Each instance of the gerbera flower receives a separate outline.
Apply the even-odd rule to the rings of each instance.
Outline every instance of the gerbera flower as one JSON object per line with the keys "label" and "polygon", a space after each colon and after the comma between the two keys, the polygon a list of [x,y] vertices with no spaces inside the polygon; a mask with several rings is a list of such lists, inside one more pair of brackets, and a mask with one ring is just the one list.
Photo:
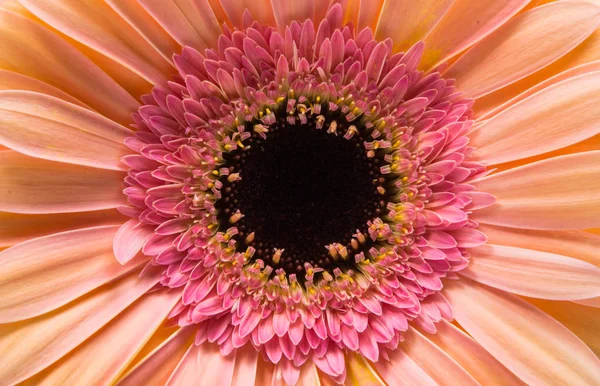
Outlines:
{"label": "gerbera flower", "polygon": [[359,0],[331,1],[245,0],[21,0],[1,2],[0,10],[0,286],[0,384],[238,385],[561,384],[599,384],[600,263],[598,259],[600,215],[600,5],[589,1]]}

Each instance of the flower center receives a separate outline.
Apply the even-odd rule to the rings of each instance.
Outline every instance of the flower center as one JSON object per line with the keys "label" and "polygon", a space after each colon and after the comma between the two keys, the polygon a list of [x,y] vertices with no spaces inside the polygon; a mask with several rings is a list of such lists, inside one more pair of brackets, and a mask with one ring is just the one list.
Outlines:
{"label": "flower center", "polygon": [[[262,136],[255,131],[242,147],[223,156],[230,176],[239,174],[240,179],[223,177],[222,197],[217,203],[220,224],[225,228],[234,224],[240,232],[234,236],[238,242],[256,248],[255,259],[261,259],[275,270],[281,268],[288,273],[303,273],[305,263],[332,272],[337,266],[344,271],[354,266],[354,255],[368,249],[373,244],[368,237],[361,238],[361,242],[352,236],[358,233],[368,235],[368,223],[386,211],[387,197],[382,189],[386,184],[386,179],[379,170],[383,161],[376,152],[369,154],[363,142],[371,139],[363,128],[347,122],[339,111],[308,116],[303,122],[298,119],[290,123],[287,119],[285,109],[276,113],[276,122],[269,126],[266,135]],[[251,132],[255,123],[246,125]],[[332,243],[339,247],[332,250]]]}

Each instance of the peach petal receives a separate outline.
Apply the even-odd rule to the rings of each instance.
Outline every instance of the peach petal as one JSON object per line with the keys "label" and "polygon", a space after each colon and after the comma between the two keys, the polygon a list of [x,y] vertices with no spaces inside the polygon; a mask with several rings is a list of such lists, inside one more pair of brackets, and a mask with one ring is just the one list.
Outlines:
{"label": "peach petal", "polygon": [[[444,16],[453,4],[454,0],[422,0],[417,2],[410,0],[386,0],[383,5],[375,32],[376,39],[383,41],[387,38],[391,38],[394,43],[394,50],[400,52],[405,51],[426,36]],[[401,14],[402,22],[398,22],[399,15]]]}
{"label": "peach petal", "polygon": [[600,361],[588,347],[567,328],[537,308],[513,295],[468,281],[462,280],[446,287],[444,294],[450,302],[457,322],[480,344],[499,361],[525,382],[529,384],[598,384],[600,380]]}
{"label": "peach petal", "polygon": [[158,281],[160,275],[149,275],[139,278],[139,271],[135,271],[117,281],[106,285],[87,296],[60,309],[39,317],[16,323],[0,325],[0,352],[5,353],[0,368],[0,379],[7,384],[14,384],[26,379],[55,362],[83,342],[155,285]]}
{"label": "peach petal", "polygon": [[435,67],[487,36],[507,21],[523,8],[531,0],[515,0],[511,1],[499,0],[476,1],[468,0],[455,0],[450,9],[424,40],[426,48],[421,66],[427,68]]}
{"label": "peach petal", "polygon": [[78,0],[22,0],[21,3],[31,12],[45,22],[70,37],[118,62],[153,84],[165,84],[168,78],[164,75],[171,69],[169,63],[162,58],[134,29],[106,4],[102,1],[83,2]]}
{"label": "peach petal", "polygon": [[130,130],[94,112],[47,95],[26,91],[0,91],[0,143],[29,156],[62,162],[114,170],[124,170],[126,166],[119,159],[132,152],[122,142],[133,133]]}
{"label": "peach petal", "polygon": [[555,300],[579,300],[600,296],[600,269],[586,262],[566,256],[527,249],[505,246],[489,244],[470,250],[471,258],[469,266],[459,274],[479,282],[509,292],[524,296]]}
{"label": "peach petal", "polygon": [[12,151],[1,151],[0,156],[0,211],[29,214],[66,213],[97,210],[115,208],[126,203],[121,190],[124,173],[113,171],[47,161],[29,157]]}
{"label": "peach petal", "polygon": [[238,350],[236,356],[234,370],[232,380],[229,386],[255,386],[256,375],[258,363],[258,352],[250,345],[246,345]]}
{"label": "peach petal", "polygon": [[[386,384],[381,377],[369,362],[361,355],[354,353],[346,354],[346,361],[347,359],[346,368],[347,374],[345,382],[346,384],[355,385],[385,386]],[[305,386],[309,386],[308,382]]]}
{"label": "peach petal", "polygon": [[303,22],[307,19],[313,19],[315,8],[315,0],[300,1],[278,0],[271,0],[274,16],[279,30],[283,30],[287,26],[293,21]]}
{"label": "peach petal", "polygon": [[428,339],[458,363],[474,378],[482,385],[497,384],[509,384],[514,385],[523,383],[519,379],[501,364],[489,353],[473,339],[461,330],[445,320],[441,320],[436,326],[437,334],[425,334],[426,338]]}
{"label": "peach petal", "polygon": [[0,252],[0,263],[2,273],[0,277],[0,323],[7,323],[34,317],[55,309],[130,271],[148,259],[141,256],[125,266],[116,262],[111,247],[113,237],[119,227],[109,226],[65,232],[27,241]]}
{"label": "peach petal", "polygon": [[360,0],[358,15],[358,26],[359,30],[368,27],[375,29],[377,26],[385,0]]}
{"label": "peach petal", "polygon": [[591,151],[552,158],[491,175],[473,183],[478,190],[493,194],[497,199],[496,203],[489,207],[473,213],[473,219],[488,224],[529,229],[583,229],[600,225],[600,151]]}
{"label": "peach petal", "polygon": [[12,70],[47,83],[69,94],[109,118],[121,122],[131,122],[130,116],[139,106],[138,102],[113,80],[91,61],[64,40],[54,33],[37,23],[17,14],[0,9],[0,49],[3,54],[0,58],[0,68]]}
{"label": "peach petal", "polygon": [[223,8],[232,24],[236,27],[241,28],[243,27],[243,22],[244,10],[248,10],[251,14],[254,20],[256,20],[264,25],[275,25],[275,20],[272,6],[269,0],[220,0]]}
{"label": "peach petal", "polygon": [[521,79],[553,62],[573,49],[593,32],[600,23],[600,7],[586,1],[575,0],[556,2],[532,9],[510,20],[470,49],[449,68],[444,76],[457,79],[457,85],[468,97],[475,98],[483,96]]}
{"label": "peach petal", "polygon": [[572,301],[575,303],[589,307],[591,307],[600,308],[600,297],[595,297],[597,298],[593,298],[580,300]]}
{"label": "peach petal", "polygon": [[475,156],[477,160],[487,164],[497,164],[516,160],[537,155],[562,148],[576,143],[600,133],[600,110],[596,108],[600,102],[600,70],[570,78],[546,88],[526,98],[487,120],[470,133],[471,143],[476,149]]}
{"label": "peach petal", "polygon": [[401,385],[405,384],[410,385],[416,385],[431,386],[438,385],[434,379],[430,376],[420,367],[405,353],[401,349],[397,349],[390,355],[390,361],[382,361],[374,362],[373,366],[377,371],[383,380],[389,385]]}
{"label": "peach petal", "polygon": [[[139,299],[97,333],[59,361],[29,381],[39,384],[60,385],[76,384],[87,385],[102,385],[108,382],[113,383],[126,368],[129,363],[159,327],[178,300],[180,295],[175,291],[165,291],[149,293]],[[119,350],[114,350],[117,345]]]}
{"label": "peach petal", "polygon": [[20,74],[10,71],[0,70],[0,90],[16,90],[31,91],[55,97],[76,105],[83,107],[87,107],[85,104],[66,93],[53,86],[39,80]]}
{"label": "peach petal", "polygon": [[224,357],[220,352],[218,346],[207,343],[199,346],[192,345],[179,364],[165,386],[193,385],[209,385],[213,383],[216,378],[220,383],[226,385],[230,384],[233,375],[236,353]]}
{"label": "peach petal", "polygon": [[123,377],[117,384],[120,386],[136,386],[140,385],[151,386],[164,386],[177,365],[183,357],[188,348],[192,342],[191,340],[193,329],[187,328],[182,328],[173,333],[172,335],[150,353],[139,363],[127,373]]}
{"label": "peach petal", "polygon": [[128,219],[115,209],[87,212],[56,214],[29,215],[0,212],[0,247],[7,247],[32,239],[56,233],[85,228],[110,225],[121,225]]}
{"label": "peach petal", "polygon": [[136,219],[130,219],[118,229],[113,240],[113,249],[115,258],[122,264],[125,264],[135,257],[141,250],[144,245],[154,233],[153,227],[141,223]]}
{"label": "peach petal", "polygon": [[162,385],[168,386],[191,385],[199,384],[198,380],[201,376],[203,369],[198,365],[199,363],[198,356],[201,348],[192,342],[186,352],[181,359],[174,370],[170,375],[167,381]]}

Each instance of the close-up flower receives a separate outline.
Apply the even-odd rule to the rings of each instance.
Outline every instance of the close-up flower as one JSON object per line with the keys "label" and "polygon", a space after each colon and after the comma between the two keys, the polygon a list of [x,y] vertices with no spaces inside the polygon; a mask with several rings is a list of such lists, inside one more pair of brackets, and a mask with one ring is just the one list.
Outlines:
{"label": "close-up flower", "polygon": [[0,0],[0,385],[247,385],[599,385],[600,377],[600,0]]}

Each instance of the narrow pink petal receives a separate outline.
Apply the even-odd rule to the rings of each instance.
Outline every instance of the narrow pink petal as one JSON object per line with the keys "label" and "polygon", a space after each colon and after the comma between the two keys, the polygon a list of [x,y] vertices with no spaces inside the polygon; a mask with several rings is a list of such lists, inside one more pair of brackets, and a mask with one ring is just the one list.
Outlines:
{"label": "narrow pink petal", "polygon": [[0,67],[13,69],[22,74],[45,82],[69,94],[109,118],[122,123],[131,121],[131,113],[135,112],[139,105],[137,101],[112,79],[91,61],[63,39],[38,23],[14,13],[0,10],[0,40],[2,44],[1,48],[3,53],[0,59]]}
{"label": "narrow pink petal", "polygon": [[9,71],[4,70],[0,70],[0,90],[17,90],[30,91],[48,95],[58,98],[70,103],[83,107],[87,107],[86,105],[64,92],[55,87],[36,79],[24,75]]}
{"label": "narrow pink petal", "polygon": [[27,215],[3,212],[0,212],[0,248],[14,245],[35,238],[46,236],[51,234],[84,228],[112,225],[121,225],[128,219],[115,209],[98,211],[57,214]]}
{"label": "narrow pink petal", "polygon": [[412,385],[416,385],[431,386],[438,385],[432,377],[430,376],[420,367],[405,353],[400,349],[396,349],[390,356],[390,361],[379,361],[372,364],[373,366],[384,381],[389,385],[401,385],[405,384]]}
{"label": "narrow pink petal", "polygon": [[15,213],[42,214],[47,213],[64,213],[114,208],[125,203],[121,185],[125,174],[120,172],[52,162],[28,157],[12,151],[2,151],[0,155],[0,210]]}
{"label": "narrow pink petal", "polygon": [[280,0],[271,0],[274,15],[277,25],[280,30],[284,30],[292,21],[304,22],[307,19],[313,19],[314,15],[314,10],[315,0],[298,1]]}
{"label": "narrow pink petal", "polygon": [[470,133],[471,143],[476,149],[475,155],[476,159],[486,164],[497,164],[534,156],[562,148],[576,143],[600,133],[600,110],[596,108],[600,103],[600,72],[593,72],[568,79],[548,87],[528,97],[485,121]]}
{"label": "narrow pink petal", "polygon": [[488,244],[483,246],[470,250],[471,258],[469,266],[464,270],[460,274],[487,285],[509,292],[524,296],[555,300],[579,300],[600,296],[600,269],[586,262],[566,256],[527,249],[505,246]]}
{"label": "narrow pink petal", "polygon": [[118,281],[107,285],[95,291],[88,296],[72,303],[54,312],[18,323],[0,325],[0,352],[4,353],[2,364],[0,368],[0,379],[7,384],[14,384],[26,379],[55,362],[80,344],[105,325],[158,282],[159,275],[148,275],[140,278],[137,270]]}
{"label": "narrow pink petal", "polygon": [[140,385],[149,386],[164,386],[189,347],[192,343],[191,339],[193,329],[189,328],[185,329],[180,329],[173,333],[170,337],[157,347],[123,377],[118,383],[119,386],[136,386]]}
{"label": "narrow pink petal", "polygon": [[499,0],[476,1],[468,0],[455,0],[450,9],[441,20],[424,40],[426,48],[423,58],[422,66],[426,68],[434,67],[479,41],[494,31],[521,10],[531,0],[515,0],[511,1]]}
{"label": "narrow pink petal", "polygon": [[141,257],[124,266],[116,261],[112,252],[112,240],[118,227],[109,225],[108,227],[90,228],[56,234],[28,241],[0,252],[0,266],[2,267],[0,277],[0,323],[7,323],[25,319],[40,315],[55,309],[130,271],[148,259]]}
{"label": "narrow pink petal", "polygon": [[[391,38],[395,44],[394,49],[397,51],[405,51],[426,36],[444,16],[453,4],[454,0],[423,0],[416,2],[412,0],[387,0],[383,3],[383,7],[376,28],[375,35],[378,40],[384,40],[387,38]],[[397,22],[400,14],[402,18],[402,22]]]}
{"label": "narrow pink petal", "polygon": [[114,382],[163,322],[173,307],[179,299],[180,294],[175,291],[164,290],[145,295],[104,327],[96,334],[63,358],[57,363],[31,379],[32,382],[53,385],[66,385],[70,384],[97,385]]}
{"label": "narrow pink petal", "polygon": [[239,28],[243,28],[243,21],[244,11],[247,9],[251,14],[254,20],[256,20],[264,25],[275,25],[275,20],[270,0],[221,0],[221,3],[229,19],[234,26]]}
{"label": "narrow pink petal", "polygon": [[113,249],[115,258],[122,264],[125,264],[135,257],[139,253],[146,242],[153,234],[153,227],[141,223],[135,219],[131,219],[121,226],[117,232],[113,241]]}
{"label": "narrow pink petal", "polygon": [[257,374],[257,368],[259,359],[258,357],[258,353],[254,347],[248,344],[238,350],[236,356],[234,370],[232,380],[229,386],[256,386],[255,382]]}
{"label": "narrow pink petal", "polygon": [[133,133],[128,129],[88,109],[65,102],[57,98],[29,91],[0,91],[0,143],[29,156],[62,162],[114,170],[122,170],[126,168],[120,158],[132,152],[122,142]]}
{"label": "narrow pink petal", "polygon": [[166,384],[168,386],[191,385],[211,385],[217,378],[220,383],[225,385],[230,384],[234,371],[235,357],[235,353],[228,356],[222,356],[217,345],[205,343],[207,344],[191,347],[182,360]]}
{"label": "narrow pink petal", "polygon": [[600,23],[600,7],[586,1],[575,0],[566,2],[556,2],[532,9],[512,19],[470,49],[453,64],[444,76],[456,79],[458,87],[469,97],[475,98],[483,96],[523,78],[553,62],[573,49],[594,31]]}
{"label": "narrow pink petal", "polygon": [[529,303],[512,295],[474,283],[461,280],[446,287],[444,295],[449,299],[456,319],[467,332],[498,360],[525,382],[531,384],[598,384],[600,380],[600,361],[588,347],[570,331],[561,324]]}
{"label": "narrow pink petal", "polygon": [[473,219],[488,224],[533,229],[585,229],[600,225],[600,151],[591,151],[552,158],[512,169],[486,177],[474,183],[478,190],[490,193],[496,196],[497,202],[491,206],[473,213]]}
{"label": "narrow pink petal", "polygon": [[166,73],[170,70],[170,65],[126,22],[104,2],[82,2],[78,0],[22,0],[21,2],[28,10],[48,24],[70,37],[118,62],[153,84],[161,84],[166,83],[167,79]]}
{"label": "narrow pink petal", "polygon": [[437,333],[425,335],[429,340],[457,362],[472,376],[482,385],[497,384],[521,384],[522,382],[512,373],[501,364],[477,342],[461,330],[445,320],[442,320],[436,324]]}

